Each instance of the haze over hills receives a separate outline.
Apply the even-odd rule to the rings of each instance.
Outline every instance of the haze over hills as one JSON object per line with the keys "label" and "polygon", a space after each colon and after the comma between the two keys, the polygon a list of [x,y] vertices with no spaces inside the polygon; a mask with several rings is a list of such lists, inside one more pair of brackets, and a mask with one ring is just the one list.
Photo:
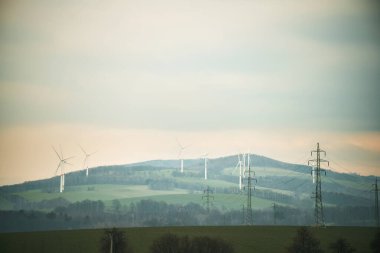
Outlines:
{"label": "haze over hills", "polygon": [[[59,193],[59,177],[27,182],[19,184],[0,187],[0,209],[7,220],[10,212],[27,211],[40,212],[43,220],[45,216],[62,217],[63,222],[47,228],[88,227],[100,227],[117,220],[124,215],[123,226],[197,225],[208,224],[215,225],[222,224],[241,225],[247,199],[246,178],[243,178],[243,188],[239,190],[239,168],[237,155],[208,159],[208,179],[204,180],[204,159],[194,159],[184,160],[184,172],[180,173],[180,160],[156,160],[124,165],[104,166],[90,168],[88,178],[84,170],[65,174],[65,192]],[[272,224],[274,207],[279,224],[290,225],[309,224],[313,222],[314,201],[311,197],[315,189],[311,174],[311,167],[303,165],[286,163],[261,156],[251,154],[251,168],[254,172],[255,181],[252,196],[252,207],[257,217],[255,221],[259,224]],[[370,190],[375,177],[352,174],[338,173],[328,170],[322,180],[322,191],[327,223],[341,225],[373,225],[373,208],[374,198]],[[188,222],[185,217],[176,217],[182,208],[189,211],[195,217]],[[209,189],[210,203],[205,202],[206,189]],[[84,223],[69,223],[72,219],[80,219]],[[205,210],[212,210],[218,214],[212,214]],[[5,230],[14,228],[10,224]],[[170,214],[172,208],[178,211]],[[170,220],[174,214],[177,220]],[[135,211],[140,206],[142,212]],[[231,217],[227,223],[225,216]],[[51,224],[51,219],[45,222]],[[26,227],[20,230],[30,230]],[[140,220],[136,221],[138,215]]]}
{"label": "haze over hills", "polygon": [[[204,186],[211,185],[218,190],[227,191],[232,191],[238,188],[239,169],[237,165],[238,160],[237,155],[233,155],[219,158],[208,159],[208,180],[204,179],[204,159],[184,159],[184,165],[185,169],[183,174],[179,172],[179,168],[180,164],[179,160],[155,160],[123,165],[103,166],[91,168],[89,177],[85,176],[84,171],[71,172],[66,174],[66,191],[70,191],[70,187],[97,184],[130,185],[148,185],[155,182],[164,181],[168,183],[167,188],[172,188],[174,193],[176,189],[203,190]],[[307,195],[312,193],[313,186],[310,166],[282,162],[262,156],[251,154],[251,167],[255,174],[257,181],[255,185],[258,191],[264,189],[268,191],[275,192],[287,191],[293,194],[301,193]],[[328,193],[359,197],[370,200],[369,191],[371,186],[375,180],[375,176],[362,176],[355,174],[338,173],[327,169],[326,176],[323,176],[322,191]],[[0,187],[0,192],[8,194],[30,190],[37,190],[53,192],[57,191],[59,184],[56,177],[47,179],[32,181],[19,184]]]}

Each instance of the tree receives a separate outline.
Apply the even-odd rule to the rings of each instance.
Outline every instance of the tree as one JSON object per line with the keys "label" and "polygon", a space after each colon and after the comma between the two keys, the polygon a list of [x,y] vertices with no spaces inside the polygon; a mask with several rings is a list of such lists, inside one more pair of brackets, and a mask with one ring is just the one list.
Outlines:
{"label": "tree", "polygon": [[371,248],[374,253],[376,253],[380,252],[380,230],[377,230],[377,231],[374,238],[371,242]]}
{"label": "tree", "polygon": [[222,239],[216,239],[204,236],[205,237],[197,237],[192,240],[191,244],[191,248],[190,252],[193,253],[233,253],[233,247]]}
{"label": "tree", "polygon": [[350,245],[349,244],[345,239],[341,238],[338,239],[338,240],[333,243],[330,244],[330,248],[334,251],[332,252],[341,253],[351,253],[355,252],[355,249]]}
{"label": "tree", "polygon": [[150,252],[155,253],[179,253],[183,252],[183,251],[180,246],[180,239],[178,236],[169,233],[162,236],[154,241],[150,248]]}
{"label": "tree", "polygon": [[300,227],[297,231],[296,237],[294,237],[292,245],[286,250],[290,253],[321,253],[323,252],[321,248],[320,247],[320,241],[314,237],[314,236],[309,229],[305,227]]}
{"label": "tree", "polygon": [[116,213],[119,213],[121,206],[121,204],[119,200],[118,199],[114,199],[112,202],[113,209],[114,209]]}
{"label": "tree", "polygon": [[100,245],[100,252],[105,253],[133,253],[132,249],[129,244],[126,236],[125,233],[116,228],[112,228],[112,229],[105,230],[102,237],[101,236]]}
{"label": "tree", "polygon": [[233,253],[233,246],[221,239],[216,239],[208,237],[196,237],[190,240],[188,236],[180,237],[173,234],[165,234],[159,238],[154,241],[150,249],[150,253]]}

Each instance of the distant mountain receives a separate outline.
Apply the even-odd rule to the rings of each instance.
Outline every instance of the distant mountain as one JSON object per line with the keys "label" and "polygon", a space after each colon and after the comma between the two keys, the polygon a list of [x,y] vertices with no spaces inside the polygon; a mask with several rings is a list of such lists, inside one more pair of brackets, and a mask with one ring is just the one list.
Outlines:
{"label": "distant mountain", "polygon": [[[242,190],[239,186],[239,169],[237,155],[208,159],[208,180],[204,179],[204,159],[184,159],[184,172],[180,173],[180,160],[156,160],[124,165],[102,166],[90,168],[88,178],[85,171],[70,172],[65,175],[65,189],[63,193],[58,192],[60,180],[58,176],[47,179],[32,181],[19,184],[0,187],[0,217],[4,223],[0,224],[0,231],[30,231],[42,229],[58,229],[89,228],[109,226],[173,226],[184,225],[193,226],[203,224],[219,225],[224,224],[241,225],[247,204],[247,177],[243,178]],[[252,154],[250,158],[253,181],[252,204],[256,224],[268,225],[273,224],[273,217],[277,216],[278,224],[287,225],[309,225],[313,223],[314,204],[313,193],[316,185],[312,183],[311,168],[304,165],[287,163]],[[374,222],[374,194],[370,190],[375,178],[371,176],[367,177],[351,174],[339,173],[328,170],[322,177],[322,191],[326,222],[331,225],[348,226],[373,226]],[[212,195],[211,202],[205,205],[205,189]]]}
{"label": "distant mountain", "polygon": [[[70,187],[102,184],[121,185],[146,185],[150,187],[173,188],[184,189],[192,191],[202,191],[210,181],[219,192],[231,193],[238,191],[238,169],[236,169],[238,159],[237,155],[208,159],[209,182],[204,180],[204,159],[184,159],[185,174],[179,172],[180,160],[155,160],[123,165],[101,166],[90,169],[90,174],[87,178],[84,171],[79,171],[67,173],[65,179],[67,191]],[[302,201],[312,202],[310,198],[315,187],[312,183],[311,167],[303,165],[286,163],[262,156],[251,154],[251,166],[257,180],[255,194],[259,197],[266,199],[273,199],[275,195],[284,199],[294,198],[289,202],[302,205]],[[369,176],[365,177],[353,174],[339,173],[327,170],[327,175],[323,176],[322,190],[325,196],[324,201],[333,205],[372,205],[369,189],[376,178]],[[34,190],[40,190],[44,192],[57,192],[60,178],[54,177],[48,179],[38,180],[12,185],[0,187],[0,195],[7,195]]]}

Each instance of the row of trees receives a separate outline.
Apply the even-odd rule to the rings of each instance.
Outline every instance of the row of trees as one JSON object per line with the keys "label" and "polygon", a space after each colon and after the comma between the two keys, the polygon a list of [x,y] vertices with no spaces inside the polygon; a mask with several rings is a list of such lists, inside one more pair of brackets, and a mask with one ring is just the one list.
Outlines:
{"label": "row of trees", "polygon": [[[154,240],[150,248],[150,253],[233,253],[234,251],[233,245],[219,238],[211,238],[206,236],[190,238],[186,236],[181,237],[174,234],[168,233]],[[320,242],[308,227],[300,227],[297,232],[291,244],[287,247],[286,252],[291,253],[324,253]],[[114,228],[109,230],[105,230],[100,242],[100,251],[106,253],[110,252],[115,253],[133,253],[133,249],[127,239],[125,233],[118,229]],[[329,245],[330,252],[337,253],[355,253],[357,250],[351,246],[347,240],[343,238],[339,238],[334,242]],[[378,231],[372,241],[370,246],[373,252],[376,253],[380,252],[380,231]]]}
{"label": "row of trees", "polygon": [[[0,211],[0,220],[2,220],[2,224],[0,224],[0,232],[21,231],[29,231],[53,229],[98,228],[106,226],[138,227],[151,226],[186,226],[209,225],[217,226],[222,225],[242,225],[244,218],[244,210],[222,210],[214,208],[209,211],[203,206],[193,203],[182,205],[169,204],[164,202],[159,202],[151,200],[143,200],[123,206],[119,200],[113,200],[111,209],[106,209],[105,204],[101,201],[94,201],[86,200],[80,202],[70,203],[62,202],[64,206],[59,206],[48,212],[30,210],[8,211]],[[313,224],[314,218],[312,209],[300,209],[277,205],[275,209],[253,210],[254,224],[259,225],[295,225],[300,226]],[[325,209],[325,220],[327,224],[331,222],[335,225],[373,225],[373,219],[367,218],[372,216],[371,210],[367,207],[329,207]],[[62,203],[58,199],[57,203]]]}
{"label": "row of trees", "polygon": [[[154,240],[150,248],[150,253],[233,253],[234,251],[233,246],[224,240],[217,238],[211,238],[206,236],[190,238],[186,235],[181,237],[174,234],[168,233]],[[124,232],[115,228],[105,230],[105,231],[100,241],[100,252],[109,253],[132,253],[133,249],[130,244]]]}
{"label": "row of trees", "polygon": [[[287,249],[287,253],[323,253],[320,242],[311,231],[308,227],[302,227],[298,229],[296,236],[293,239],[292,243]],[[338,253],[347,253],[360,252],[362,249],[356,249],[350,245],[350,244],[347,240],[343,238],[339,238],[334,242],[329,245],[331,252]],[[376,253],[380,252],[380,230],[378,230],[371,242],[370,247],[373,253]]]}

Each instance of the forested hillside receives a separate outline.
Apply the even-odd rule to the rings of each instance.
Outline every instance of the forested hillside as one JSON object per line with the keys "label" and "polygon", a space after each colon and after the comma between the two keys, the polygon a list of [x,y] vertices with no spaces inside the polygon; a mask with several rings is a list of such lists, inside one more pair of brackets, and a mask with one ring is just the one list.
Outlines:
{"label": "forested hillside", "polygon": [[[151,161],[128,165],[106,166],[91,168],[88,178],[82,170],[65,175],[65,191],[59,194],[59,177],[0,187],[0,205],[2,220],[8,220],[0,226],[0,230],[10,231],[58,228],[68,228],[101,227],[107,224],[120,224],[124,226],[228,225],[239,225],[244,223],[243,218],[247,199],[246,188],[239,189],[239,173],[237,155],[208,160],[208,180],[204,179],[204,159],[184,160],[184,173],[179,172],[179,160]],[[274,224],[295,225],[312,224],[314,201],[311,197],[315,189],[310,172],[309,166],[285,163],[261,156],[251,155],[251,167],[255,176],[252,204],[255,224]],[[373,198],[370,189],[375,177],[363,177],[358,175],[337,173],[328,170],[322,184],[323,200],[325,211],[326,223],[333,225],[351,225],[370,226],[374,224]],[[21,227],[17,221],[23,220]],[[243,178],[243,187],[247,179]],[[208,188],[209,197],[205,195]]]}

